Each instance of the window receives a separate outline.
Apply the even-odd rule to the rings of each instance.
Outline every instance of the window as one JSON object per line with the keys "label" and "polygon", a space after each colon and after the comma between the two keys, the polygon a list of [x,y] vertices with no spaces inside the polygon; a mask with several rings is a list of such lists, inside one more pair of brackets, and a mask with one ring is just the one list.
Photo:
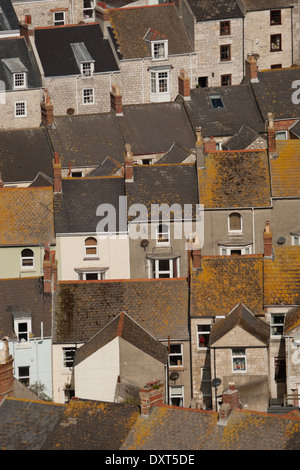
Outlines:
{"label": "window", "polygon": [[66,368],[72,368],[74,363],[74,359],[76,350],[76,348],[71,348],[63,348],[63,367]]}
{"label": "window", "polygon": [[14,73],[14,88],[22,88],[26,87],[26,76],[25,72],[20,72],[18,73]]}
{"label": "window", "polygon": [[172,278],[179,277],[179,258],[175,258],[177,259],[161,259],[149,260],[150,264],[150,270],[152,269],[151,275],[149,271],[149,277],[156,278]]}
{"label": "window", "polygon": [[271,10],[270,13],[270,25],[281,25],[281,10]]}
{"label": "window", "polygon": [[170,405],[173,406],[183,406],[183,402],[184,396],[183,397],[184,391],[184,390],[183,386],[170,386],[170,390],[169,388],[170,394]]}
{"label": "window", "polygon": [[242,218],[240,214],[235,212],[235,213],[230,214],[228,220],[228,228],[229,232],[237,232],[241,233],[242,231]]}
{"label": "window", "polygon": [[285,382],[286,378],[286,362],[284,357],[275,357],[274,360],[274,367],[275,371],[274,378],[276,382]]}
{"label": "window", "polygon": [[82,93],[83,99],[83,104],[94,104],[94,89],[92,88],[86,88],[88,89],[83,89]]}
{"label": "window", "polygon": [[281,69],[282,68],[282,64],[273,64],[272,66],[271,64],[271,69]]}
{"label": "window", "polygon": [[208,87],[208,77],[206,76],[202,77],[198,77],[198,87],[203,88]]}
{"label": "window", "polygon": [[220,48],[220,60],[223,61],[230,61],[231,59],[231,45],[221,45]]}
{"label": "window", "polygon": [[100,270],[98,271],[83,271],[79,273],[78,274],[78,279],[81,280],[102,280],[106,279],[106,270]]}
{"label": "window", "polygon": [[168,54],[168,42],[166,41],[162,41],[158,42],[151,42],[152,54],[152,56],[153,60],[162,60],[167,58]]}
{"label": "window", "polygon": [[230,86],[231,84],[231,74],[226,74],[228,75],[221,75],[221,86]]}
{"label": "window", "polygon": [[201,368],[201,390],[204,396],[211,396],[211,372],[210,368],[206,367],[208,368],[203,367],[205,368]]}
{"label": "window", "polygon": [[83,0],[83,15],[85,19],[94,18],[94,14],[95,0]]}
{"label": "window", "polygon": [[81,73],[83,78],[88,78],[92,76],[93,75],[94,67],[94,63],[92,62],[85,62],[81,64]]}
{"label": "window", "polygon": [[32,250],[30,249],[23,249],[21,253],[21,268],[33,269],[34,267],[34,254]]}
{"label": "window", "polygon": [[271,36],[270,40],[271,46],[270,48],[271,52],[281,51],[282,49],[281,34],[276,34]]}
{"label": "window", "polygon": [[31,318],[25,319],[27,318],[20,318],[18,319],[14,319],[14,330],[18,341],[21,342],[28,342],[30,337],[31,329]]}
{"label": "window", "polygon": [[68,404],[70,401],[75,395],[75,390],[71,389],[64,389],[64,404]]}
{"label": "window", "polygon": [[183,364],[183,345],[181,344],[170,344],[169,362],[169,366],[171,367],[182,366]]}
{"label": "window", "polygon": [[26,117],[27,115],[27,110],[26,101],[21,101],[19,102],[15,102],[15,117]]}
{"label": "window", "polygon": [[65,12],[63,11],[57,11],[59,12],[54,12],[53,16],[53,20],[54,26],[64,25],[65,23]]}
{"label": "window", "polygon": [[157,245],[169,245],[170,241],[170,230],[168,225],[166,224],[159,224],[156,230],[156,241]]}
{"label": "window", "polygon": [[156,72],[152,71],[151,74],[151,92],[152,94],[156,94],[169,93],[169,72],[167,71],[162,71]]}
{"label": "window", "polygon": [[232,247],[234,246],[227,247],[229,246],[220,246],[220,255],[224,256],[241,255],[248,255],[252,253],[252,249],[251,245],[247,245],[247,246],[240,247],[236,246]]}
{"label": "window", "polygon": [[230,35],[230,21],[221,21],[220,24],[220,35],[222,36],[226,35]]}
{"label": "window", "polygon": [[211,325],[209,324],[202,324],[197,326],[197,348],[207,348],[209,344],[210,332]]}
{"label": "window", "polygon": [[292,235],[292,245],[300,245],[300,235]]}
{"label": "window", "polygon": [[280,314],[271,314],[271,337],[279,337],[283,336],[284,319],[284,315]]}
{"label": "window", "polygon": [[30,367],[28,366],[24,366],[22,367],[18,367],[18,379],[21,383],[27,387],[29,387],[30,383]]}
{"label": "window", "polygon": [[276,134],[276,140],[287,140],[287,131],[277,131]]}
{"label": "window", "polygon": [[232,350],[232,368],[233,372],[246,372],[246,350],[243,348],[235,348],[233,349]]}
{"label": "window", "polygon": [[83,172],[81,171],[71,171],[71,177],[74,178],[79,178],[83,177]]}
{"label": "window", "polygon": [[209,95],[209,100],[210,98],[211,105],[213,109],[220,109],[224,108],[224,104],[222,98],[220,94],[215,94],[213,95]]}
{"label": "window", "polygon": [[88,237],[85,241],[85,256],[90,258],[91,257],[98,257],[98,247],[97,240],[93,237]]}

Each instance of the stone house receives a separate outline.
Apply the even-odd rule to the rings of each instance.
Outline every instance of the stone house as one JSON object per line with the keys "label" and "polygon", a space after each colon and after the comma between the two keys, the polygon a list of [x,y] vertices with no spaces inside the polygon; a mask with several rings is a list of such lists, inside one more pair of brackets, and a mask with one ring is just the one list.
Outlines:
{"label": "stone house", "polygon": [[287,396],[287,403],[291,404],[295,406],[299,406],[300,400],[300,357],[299,352],[300,342],[299,319],[299,307],[292,309],[286,314],[284,324],[284,333],[286,348],[285,354],[286,356],[286,374],[287,390],[286,388]]}
{"label": "stone house", "polygon": [[114,77],[122,95],[124,104],[140,104],[152,102],[164,102],[173,101],[178,94],[178,78],[183,68],[189,80],[193,82],[196,69],[196,55],[182,19],[179,15],[174,4],[164,4],[138,7],[110,8],[105,4],[99,2],[96,7],[96,18],[100,23],[104,36],[112,40],[117,53],[120,70],[119,76]]}

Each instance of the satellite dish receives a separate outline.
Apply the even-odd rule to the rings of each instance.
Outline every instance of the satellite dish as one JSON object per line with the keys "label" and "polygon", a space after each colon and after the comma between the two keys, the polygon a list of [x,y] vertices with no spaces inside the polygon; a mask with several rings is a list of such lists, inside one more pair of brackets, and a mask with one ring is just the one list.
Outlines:
{"label": "satellite dish", "polygon": [[177,380],[179,377],[179,373],[176,371],[172,371],[170,374],[170,379],[173,380]]}
{"label": "satellite dish", "polygon": [[286,239],[285,237],[279,237],[277,241],[277,242],[279,245],[283,245],[285,243]]}
{"label": "satellite dish", "polygon": [[213,388],[214,387],[219,387],[217,386],[221,385],[221,379],[219,378],[214,378],[211,383],[212,383]]}
{"label": "satellite dish", "polygon": [[293,337],[293,341],[296,345],[300,345],[300,333],[295,333]]}

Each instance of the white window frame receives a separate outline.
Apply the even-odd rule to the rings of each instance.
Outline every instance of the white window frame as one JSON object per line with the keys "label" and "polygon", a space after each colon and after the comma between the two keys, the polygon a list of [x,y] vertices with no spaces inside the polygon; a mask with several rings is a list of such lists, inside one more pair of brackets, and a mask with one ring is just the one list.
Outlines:
{"label": "white window frame", "polygon": [[[13,74],[14,84],[14,89],[20,89],[27,88],[27,73],[25,72],[17,72]],[[17,84],[18,79],[21,78],[22,76],[22,82],[21,84]]]}
{"label": "white window frame", "polygon": [[[232,372],[235,373],[246,373],[247,371],[247,363],[246,348],[242,347],[238,347],[236,348],[232,348],[231,352],[232,354]],[[234,367],[235,360],[239,360],[237,359],[244,360],[245,368],[243,369],[239,369]],[[234,354],[234,351],[238,351],[236,350],[244,351],[244,353],[237,354]]]}
{"label": "white window frame", "polygon": [[252,254],[252,247],[251,245],[241,246],[222,246],[221,244],[220,249],[220,255],[223,256],[230,256],[232,255],[231,251],[236,250],[241,250],[241,255],[248,255]]}
{"label": "white window frame", "polygon": [[[18,378],[19,382],[20,382],[27,387],[31,386],[30,385],[30,366],[19,366],[18,369]],[[20,370],[23,369],[27,369],[28,367],[28,374],[26,375],[21,375],[20,377]],[[25,378],[26,382],[28,381],[28,384],[23,382]]]}
{"label": "white window frame", "polygon": [[[163,222],[159,224],[158,225],[156,229],[156,245],[161,246],[170,246],[170,226],[166,223]],[[161,226],[163,230],[159,231],[159,230]]]}
{"label": "white window frame", "polygon": [[82,62],[81,65],[81,72],[82,78],[90,78],[93,76],[94,70],[94,62]]}
{"label": "white window frame", "polygon": [[[174,368],[183,367],[183,344],[181,343],[171,343],[170,346],[170,352],[168,356],[169,368]],[[171,352],[172,345],[180,348],[180,349],[179,353],[178,351]],[[171,364],[171,358],[177,358],[177,364]]]}
{"label": "white window frame", "polygon": [[[202,323],[197,325],[197,348],[198,350],[207,349],[208,346],[200,346],[200,337],[204,336],[208,336],[208,338],[207,345],[209,341],[210,332],[211,328],[211,323]],[[206,328],[209,327],[209,330]],[[205,342],[204,343],[205,345]]]}
{"label": "white window frame", "polygon": [[[279,130],[281,131],[276,131],[276,139],[279,140],[287,140],[288,138],[288,134],[286,130]],[[281,135],[285,135],[284,136],[283,138],[278,137]]]}
{"label": "white window frame", "polygon": [[[180,401],[180,404],[178,405],[177,406],[183,407],[184,405],[184,386],[182,385],[177,385],[173,386],[169,386],[169,404],[172,405],[172,400],[172,398],[181,400]],[[177,392],[177,389],[179,393],[171,393],[175,391],[176,390]],[[176,405],[175,405],[172,406],[176,406]]]}
{"label": "white window frame", "polygon": [[[86,88],[82,89],[82,103],[85,107],[87,105],[91,105],[95,104],[94,88]],[[85,97],[85,92],[87,92],[88,91],[92,93],[88,96],[86,95]],[[88,98],[91,99],[89,98],[92,97],[92,101],[85,101],[87,97]]]}
{"label": "white window frame", "polygon": [[[168,40],[160,40],[158,41],[152,41],[151,43],[151,47],[152,59],[155,61],[166,60],[168,57]],[[161,54],[161,51],[163,51],[163,54]]]}
{"label": "white window frame", "polygon": [[[21,270],[35,270],[34,261],[34,253],[32,249],[28,248],[23,248],[21,252]],[[25,250],[31,251],[32,255],[33,256],[24,256],[22,255]],[[28,265],[22,263],[27,260],[32,260],[32,264],[28,264]]]}
{"label": "white window frame", "polygon": [[[228,233],[231,234],[236,234],[241,235],[243,232],[243,219],[242,215],[238,212],[234,211],[236,212],[231,212],[228,217]],[[231,229],[230,222],[230,217],[234,214],[238,214],[240,217],[240,229]]]}
{"label": "white window frame", "polygon": [[106,278],[106,270],[98,270],[90,271],[86,270],[88,271],[83,271],[79,273],[78,274],[78,280],[90,280],[88,279],[87,279],[87,275],[91,274],[96,275],[97,275],[97,279],[94,280],[105,280]]}
{"label": "white window frame", "polygon": [[[65,25],[65,11],[57,11],[53,13],[53,25],[56,26],[60,26]],[[57,14],[58,15],[61,14],[63,15],[63,19],[56,19]]]}
{"label": "white window frame", "polygon": [[[15,118],[20,118],[27,117],[27,104],[25,100],[23,101],[18,101],[14,103],[15,107]],[[22,114],[18,114],[18,105],[22,105],[23,109],[23,113]]]}
{"label": "white window frame", "polygon": [[299,246],[300,244],[300,236],[298,235],[292,235],[292,245],[297,246]]}
{"label": "white window frame", "polygon": [[[62,363],[63,369],[69,369],[67,370],[73,369],[74,363],[74,358],[76,350],[76,348],[71,346],[69,347],[63,347],[62,350]],[[72,351],[73,353],[73,357],[71,358],[69,357],[68,359],[67,353]],[[68,365],[69,360],[71,363],[72,361],[72,365]]]}
{"label": "white window frame", "polygon": [[176,267],[177,273],[176,279],[180,277],[180,270],[179,272],[180,266],[179,257],[177,258],[168,258],[164,259],[170,262],[169,263],[169,269],[167,270],[160,270],[159,267],[159,261],[164,261],[164,260],[156,259],[148,259],[148,277],[151,278],[156,278],[156,279],[160,278],[160,274],[169,274],[168,278],[174,278],[174,263],[176,263]]}
{"label": "white window frame", "polygon": [[[283,332],[285,315],[281,313],[272,313],[270,317],[270,337],[273,339],[281,339],[283,336]],[[276,328],[282,328],[282,333],[280,334],[274,334],[274,329]],[[276,317],[283,317],[283,322],[278,322],[276,321]]]}
{"label": "white window frame", "polygon": [[[31,331],[32,333],[32,319],[30,318],[19,318],[14,320],[14,331],[18,341],[21,342],[29,342]],[[20,331],[20,325],[23,324],[27,325],[26,331]]]}
{"label": "white window frame", "polygon": [[[83,16],[85,20],[90,19],[94,19],[95,17],[95,0],[90,0],[91,5],[88,7],[84,7],[84,0],[83,1]],[[92,11],[92,15],[85,15],[85,11],[86,12],[88,11]]]}
{"label": "white window frame", "polygon": [[[170,100],[170,96],[171,92],[170,87],[170,69],[152,70],[150,70],[150,93],[151,101],[159,101],[163,100],[167,101]],[[166,90],[160,91],[160,82],[164,82],[166,86]],[[161,75],[164,74],[164,76]]]}
{"label": "white window frame", "polygon": [[[85,258],[97,258],[98,260],[98,242],[96,238],[94,237],[88,237],[84,240]],[[88,245],[86,244],[87,240],[91,240],[95,241],[95,243],[91,245]],[[95,253],[89,253],[88,250],[92,250],[90,249],[95,250]]]}

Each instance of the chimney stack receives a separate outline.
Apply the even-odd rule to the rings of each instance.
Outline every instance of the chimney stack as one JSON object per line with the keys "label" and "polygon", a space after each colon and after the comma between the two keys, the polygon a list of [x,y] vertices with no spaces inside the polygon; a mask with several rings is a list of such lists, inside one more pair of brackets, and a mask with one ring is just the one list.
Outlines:
{"label": "chimney stack", "polygon": [[13,370],[13,357],[9,353],[9,349],[8,338],[4,337],[0,342],[0,404],[4,400],[6,396],[12,396],[14,388],[13,383],[14,383]]}
{"label": "chimney stack", "polygon": [[272,255],[272,233],[270,227],[270,223],[268,220],[265,224],[265,227],[263,235],[264,247],[264,256],[267,257],[271,257]]}
{"label": "chimney stack", "polygon": [[178,77],[178,92],[184,99],[185,100],[190,100],[190,79],[187,74],[186,70],[182,69],[180,72],[180,74]]}
{"label": "chimney stack", "polygon": [[276,138],[276,132],[274,122],[274,118],[272,113],[268,113],[267,136],[268,145],[268,149],[269,155],[274,157],[277,153]]}
{"label": "chimney stack", "polygon": [[226,422],[234,409],[240,408],[239,399],[239,394],[238,390],[235,389],[234,383],[229,383],[229,388],[227,391],[223,392],[222,399],[223,397],[222,404],[219,410],[219,419],[221,423],[226,424]]}
{"label": "chimney stack", "polygon": [[148,417],[151,409],[153,405],[158,404],[164,404],[164,396],[165,398],[164,389],[164,383],[158,380],[154,380],[154,381],[147,384],[139,391],[141,403],[141,413],[143,417]]}
{"label": "chimney stack", "polygon": [[205,139],[204,144],[204,153],[211,153],[216,152],[216,142],[213,136],[209,138]]}
{"label": "chimney stack", "polygon": [[116,84],[112,85],[112,89],[110,93],[111,109],[115,112],[117,116],[123,116],[122,101],[122,96],[120,93],[119,88]]}
{"label": "chimney stack", "polygon": [[188,254],[188,263],[190,267],[190,260],[192,263],[192,269],[200,270],[201,268],[201,249],[200,245],[199,236],[197,232],[191,234],[187,243],[187,247],[186,247]]}
{"label": "chimney stack", "polygon": [[259,81],[258,78],[258,69],[256,60],[254,56],[255,55],[250,54],[245,61],[245,71],[246,79],[250,80],[252,83],[256,83]]}
{"label": "chimney stack", "polygon": [[50,293],[55,291],[57,287],[57,261],[55,257],[55,252],[50,250],[49,244],[47,244],[44,249],[43,271],[44,283],[44,293]]}
{"label": "chimney stack", "polygon": [[54,123],[53,105],[51,103],[49,95],[47,89],[44,89],[43,102],[42,100],[41,104],[42,122],[47,126],[51,127]]}
{"label": "chimney stack", "polygon": [[196,146],[196,160],[197,168],[205,168],[205,164],[204,147],[204,142],[202,137],[201,128],[197,128],[196,130],[196,134],[197,138],[195,148]]}
{"label": "chimney stack", "polygon": [[55,152],[54,155],[53,163],[54,183],[54,193],[57,193],[62,191],[62,180],[61,167],[61,163],[57,152]]}
{"label": "chimney stack", "polygon": [[34,28],[32,24],[32,22],[31,15],[25,15],[25,17],[24,21],[21,22],[19,27],[20,31],[20,36],[24,36],[28,46],[31,46],[30,41],[31,36],[34,40]]}
{"label": "chimney stack", "polygon": [[133,172],[133,153],[131,152],[131,148],[130,144],[126,144],[125,147],[125,182],[132,182],[134,181]]}

